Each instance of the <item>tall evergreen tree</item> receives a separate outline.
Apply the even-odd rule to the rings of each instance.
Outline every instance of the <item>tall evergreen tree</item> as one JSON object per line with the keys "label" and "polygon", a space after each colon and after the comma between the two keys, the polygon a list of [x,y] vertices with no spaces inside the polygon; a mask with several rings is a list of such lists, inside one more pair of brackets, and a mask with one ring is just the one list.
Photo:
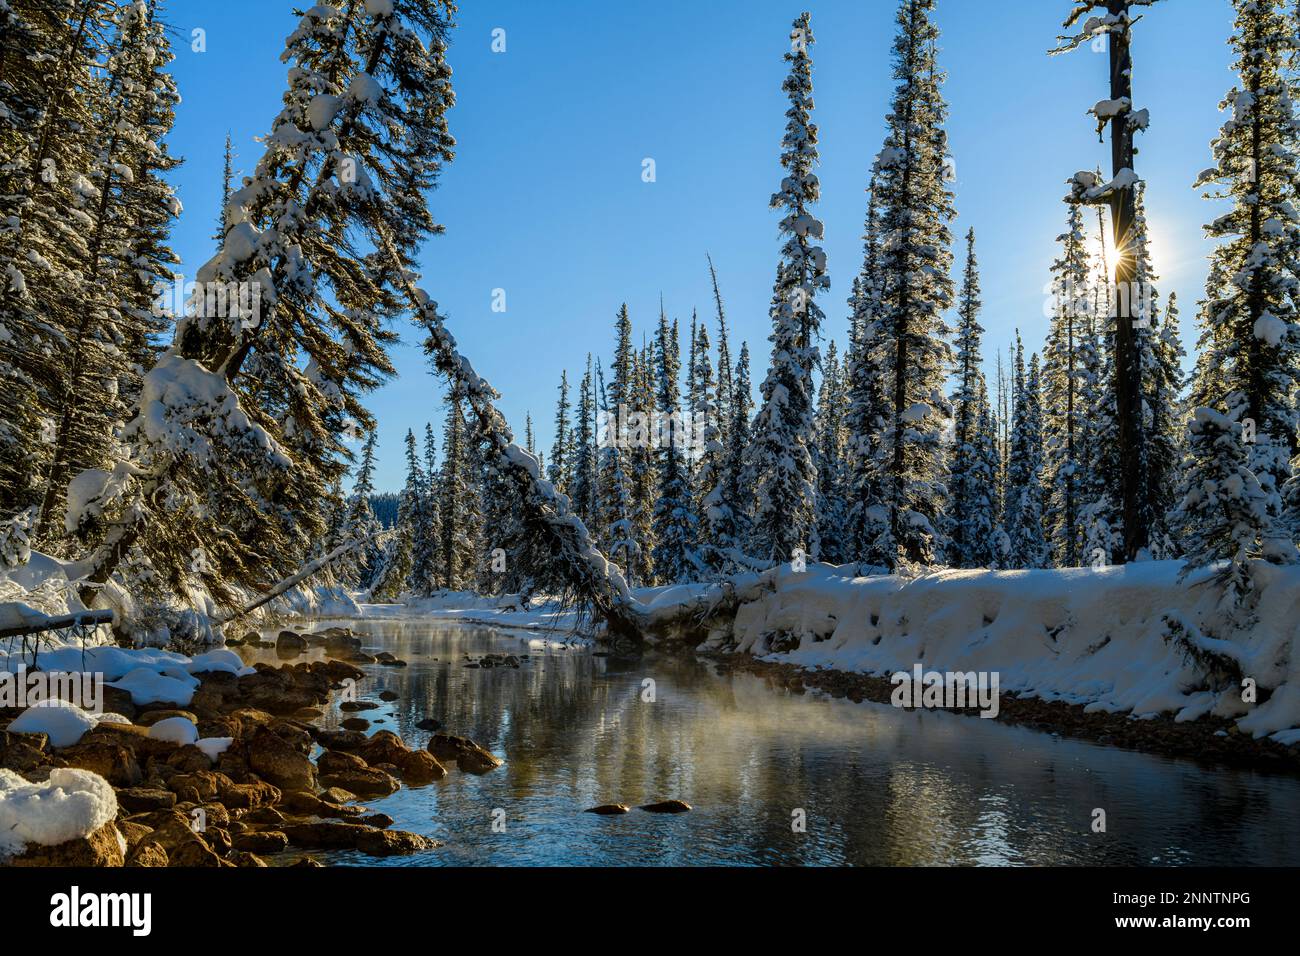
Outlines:
{"label": "tall evergreen tree", "polygon": [[555,421],[555,440],[552,448],[550,464],[548,470],[548,478],[559,492],[568,494],[573,479],[570,470],[573,454],[573,438],[570,431],[569,416],[570,407],[569,396],[569,384],[567,378],[567,370],[563,370],[559,391]]}
{"label": "tall evergreen tree", "polygon": [[572,461],[570,467],[573,477],[571,499],[576,513],[587,526],[597,528],[598,500],[597,452],[595,431],[596,407],[591,353],[588,353],[585,373],[580,383],[578,402],[575,411],[575,421],[573,426]]}
{"label": "tall evergreen tree", "polygon": [[[656,430],[660,446],[657,450],[658,492],[653,508],[656,542],[654,556],[655,577],[662,583],[681,583],[689,580],[699,569],[699,559],[696,553],[696,525],[687,465],[690,435],[681,411],[679,390],[680,354],[670,326],[661,305],[654,349],[657,408],[660,423]],[[690,374],[698,389],[703,389],[698,367]],[[692,342],[691,353],[699,364],[698,343]]]}
{"label": "tall evergreen tree", "polygon": [[817,560],[841,565],[850,559],[846,539],[847,510],[846,491],[846,428],[847,392],[835,342],[831,341],[827,349],[817,407],[817,438],[816,447],[817,484],[815,536],[811,555]]}
{"label": "tall evergreen tree", "polygon": [[[1191,565],[1258,552],[1275,561],[1294,561],[1294,547],[1280,545],[1277,524],[1282,517],[1282,491],[1291,474],[1290,460],[1296,453],[1295,391],[1300,370],[1300,341],[1295,330],[1296,300],[1300,293],[1300,225],[1296,221],[1300,127],[1295,110],[1296,83],[1288,62],[1297,46],[1296,21],[1279,0],[1234,0],[1235,23],[1230,45],[1239,79],[1220,106],[1231,113],[1212,145],[1215,164],[1198,176],[1197,185],[1209,187],[1207,198],[1229,200],[1233,208],[1207,225],[1208,236],[1219,241],[1213,252],[1201,318],[1202,371],[1213,377],[1194,384],[1196,400],[1224,417],[1248,444],[1247,463],[1267,503],[1263,513],[1252,507],[1201,516],[1216,524],[1249,519],[1255,541],[1246,544],[1240,530],[1203,529],[1196,539],[1201,552],[1188,551]],[[1197,410],[1192,456],[1215,455],[1216,462],[1198,460],[1192,470],[1199,475],[1222,475],[1236,468],[1235,457],[1224,458],[1228,425]]]}
{"label": "tall evergreen tree", "polygon": [[1045,566],[1046,552],[1043,533],[1042,434],[1040,394],[1040,364],[1037,354],[1033,354],[1026,374],[1022,348],[1018,347],[1016,362],[1016,395],[1009,471],[1005,527],[1010,540],[1009,566],[1017,568],[1040,568]]}
{"label": "tall evergreen tree", "polygon": [[812,121],[812,63],[808,49],[814,42],[808,12],[793,21],[791,51],[784,55],[791,68],[783,86],[790,103],[780,162],[787,173],[770,205],[784,212],[779,229],[785,239],[775,281],[772,303],[772,358],[762,389],[763,402],[753,426],[753,439],[747,466],[755,481],[756,505],[750,530],[750,551],[761,560],[773,562],[789,561],[797,549],[807,548],[815,531],[814,517],[816,475],[812,449],[815,438],[812,371],[817,361],[816,336],[824,316],[815,295],[830,286],[824,250],[817,243],[823,235],[823,224],[809,211],[819,198],[820,185],[814,169],[818,161],[818,132]]}
{"label": "tall evergreen tree", "polygon": [[931,21],[935,0],[902,0],[897,19],[899,30],[894,47],[894,77],[898,82],[888,122],[889,131],[875,167],[873,194],[880,210],[881,259],[880,373],[884,379],[887,407],[877,469],[881,479],[881,501],[887,525],[880,548],[889,567],[941,564],[948,544],[944,534],[946,494],[943,435],[951,409],[942,391],[951,353],[945,338],[951,331],[942,317],[952,300],[951,259],[952,196],[946,181],[948,162],[944,124],[947,112],[941,89],[943,77],[936,64],[937,26]]}
{"label": "tall evergreen tree", "polygon": [[981,306],[978,264],[975,252],[975,235],[973,227],[967,234],[967,254],[958,307],[959,319],[956,342],[956,387],[951,398],[954,427],[948,484],[951,496],[949,516],[951,541],[949,559],[952,566],[967,568],[982,565],[982,552],[987,550],[988,529],[979,527],[984,516],[980,506],[987,494],[989,476],[983,473],[981,418],[981,402],[987,402],[982,373],[981,337],[984,330],[977,320]]}
{"label": "tall evergreen tree", "polygon": [[1084,498],[1080,485],[1081,471],[1091,466],[1081,458],[1081,440],[1088,414],[1080,395],[1080,387],[1086,372],[1079,358],[1085,324],[1091,322],[1090,275],[1082,213],[1078,204],[1069,205],[1067,231],[1058,237],[1062,252],[1052,265],[1052,318],[1044,353],[1043,384],[1043,428],[1045,529],[1050,556],[1056,567],[1076,567],[1082,563],[1084,539],[1081,512]]}

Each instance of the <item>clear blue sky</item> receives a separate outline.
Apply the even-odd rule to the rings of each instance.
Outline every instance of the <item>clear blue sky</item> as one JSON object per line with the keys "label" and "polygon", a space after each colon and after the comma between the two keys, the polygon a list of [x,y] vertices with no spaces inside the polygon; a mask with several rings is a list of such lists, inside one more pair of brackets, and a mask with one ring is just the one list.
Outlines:
{"label": "clear blue sky", "polygon": [[[521,437],[525,410],[532,411],[541,450],[549,450],[556,386],[565,367],[575,385],[588,351],[609,355],[615,311],[626,300],[639,332],[653,328],[661,291],[670,315],[689,325],[692,307],[713,318],[705,252],[717,265],[735,342],[748,339],[759,382],[768,358],[768,306],[778,249],[777,216],[766,203],[782,177],[778,161],[786,104],[781,88],[790,22],[804,8],[812,11],[816,121],[820,127],[822,204],[832,289],[822,302],[829,319],[825,333],[844,344],[849,284],[859,267],[867,175],[883,138],[890,80],[895,0],[663,0],[651,5],[603,0],[470,0],[463,5],[450,54],[458,103],[449,117],[459,150],[432,202],[448,233],[423,249],[425,285],[440,302],[463,349],[503,395],[502,408]],[[1064,220],[1065,180],[1075,171],[1110,162],[1086,109],[1107,95],[1106,56],[1089,50],[1048,58],[1069,0],[940,0],[938,13],[956,173],[957,236],[973,225],[980,243],[987,359],[1021,327],[1029,349],[1041,347],[1043,288]],[[1227,0],[1165,0],[1135,28],[1135,100],[1153,115],[1136,164],[1145,180],[1162,296],[1179,292],[1187,340],[1204,280],[1210,208],[1191,187],[1221,121],[1217,104],[1232,82],[1227,45],[1233,15]],[[175,70],[183,99],[170,145],[186,162],[174,177],[186,209],[174,236],[188,278],[211,253],[225,133],[233,134],[239,169],[252,169],[286,83],[279,54],[297,19],[283,0],[171,1],[167,15],[178,31]],[[370,397],[380,421],[380,489],[397,490],[403,480],[401,437],[442,416],[442,387],[430,374],[408,325],[395,359],[401,377]],[[196,26],[206,30],[207,51],[192,53],[188,39]],[[491,312],[492,289],[506,289],[507,312]],[[493,29],[506,30],[506,53],[491,52]],[[657,182],[641,181],[645,157],[656,160]]]}

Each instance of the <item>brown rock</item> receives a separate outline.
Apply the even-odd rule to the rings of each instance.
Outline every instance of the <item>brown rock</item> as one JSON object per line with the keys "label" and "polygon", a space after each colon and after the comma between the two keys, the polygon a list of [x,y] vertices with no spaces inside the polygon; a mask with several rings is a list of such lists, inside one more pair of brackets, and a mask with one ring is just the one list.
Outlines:
{"label": "brown rock", "polygon": [[427,746],[428,751],[441,762],[455,760],[461,771],[476,774],[483,774],[502,765],[503,761],[492,754],[468,738],[450,735],[437,734],[430,739]]}
{"label": "brown rock", "polygon": [[262,858],[251,852],[241,852],[233,852],[229,858],[229,862],[233,863],[236,867],[256,867],[265,868],[269,866]]}
{"label": "brown rock", "polygon": [[346,730],[359,731],[364,731],[370,727],[370,723],[367,719],[358,717],[351,717],[343,720],[340,725]]}
{"label": "brown rock", "polygon": [[145,787],[117,789],[118,804],[129,813],[138,813],[174,807],[176,802],[176,794],[168,790]]}
{"label": "brown rock", "polygon": [[315,768],[308,757],[268,729],[261,728],[248,741],[248,761],[251,769],[267,781],[282,789],[297,790],[312,789],[316,784]]}
{"label": "brown rock", "polygon": [[170,862],[168,852],[155,840],[147,838],[133,846],[128,852],[124,865],[128,867],[149,867],[164,868],[168,866]]}
{"label": "brown rock", "polygon": [[327,774],[321,777],[322,784],[333,787],[338,786],[364,797],[386,796],[400,789],[400,783],[392,776],[379,768],[365,767]]}
{"label": "brown rock", "polygon": [[232,784],[220,791],[219,797],[227,807],[248,809],[269,808],[281,800],[281,791],[276,787],[264,781],[250,784]]}
{"label": "brown rock", "polygon": [[640,809],[647,812],[658,813],[680,813],[692,810],[691,806],[683,801],[674,799],[641,806]]}
{"label": "brown rock", "polygon": [[383,830],[369,830],[360,836],[355,847],[366,855],[375,856],[405,855],[433,849],[440,845],[435,841],[418,834],[405,831]]}
{"label": "brown rock", "polygon": [[198,719],[192,712],[178,709],[167,709],[163,708],[147,711],[140,714],[133,722],[139,726],[150,727],[162,720],[177,717],[182,717],[198,725]]}
{"label": "brown rock", "polygon": [[10,858],[6,865],[18,867],[120,867],[125,863],[121,837],[115,823],[111,821],[88,836],[52,846],[28,845],[23,853]]}
{"label": "brown rock", "polygon": [[68,766],[95,772],[106,779],[116,787],[134,787],[143,781],[144,775],[134,753],[127,748],[109,741],[94,740],[84,743],[78,743],[58,751],[58,757]]}
{"label": "brown rock", "polygon": [[47,735],[4,731],[0,731],[0,766],[21,773],[25,773],[50,763],[50,755]]}
{"label": "brown rock", "polygon": [[630,806],[619,803],[600,805],[586,810],[583,812],[601,815],[618,815],[630,812]]}
{"label": "brown rock", "polygon": [[247,832],[233,838],[233,848],[238,851],[259,854],[269,854],[279,852],[287,849],[289,842],[288,837],[282,832],[271,830]]}

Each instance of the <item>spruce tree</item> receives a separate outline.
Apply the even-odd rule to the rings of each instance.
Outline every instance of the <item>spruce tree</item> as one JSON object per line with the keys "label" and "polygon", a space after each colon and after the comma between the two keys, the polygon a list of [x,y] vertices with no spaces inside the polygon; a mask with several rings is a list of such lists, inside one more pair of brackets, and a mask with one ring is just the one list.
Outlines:
{"label": "spruce tree", "polygon": [[[1246,543],[1240,529],[1203,528],[1188,556],[1192,566],[1216,557],[1238,561],[1243,553],[1259,553],[1274,561],[1295,561],[1294,547],[1280,545],[1277,526],[1282,517],[1282,496],[1296,451],[1296,419],[1294,396],[1300,371],[1300,344],[1295,327],[1300,272],[1297,157],[1300,129],[1294,106],[1296,87],[1290,61],[1297,46],[1296,20],[1279,0],[1234,0],[1235,23],[1230,45],[1239,79],[1220,106],[1230,112],[1212,146],[1214,165],[1200,174],[1196,185],[1209,187],[1206,198],[1230,200],[1231,209],[1208,224],[1206,233],[1218,242],[1211,256],[1210,277],[1201,314],[1202,367],[1213,379],[1195,384],[1196,400],[1238,427],[1247,447],[1247,463],[1268,505],[1261,514],[1255,507],[1203,517],[1217,525],[1249,519],[1255,541]],[[1201,431],[1192,438],[1192,456],[1224,456],[1224,423],[1196,410]],[[1236,467],[1234,458],[1214,462],[1197,460],[1194,474],[1219,474]]]}
{"label": "spruce tree", "polygon": [[881,239],[879,353],[887,407],[877,465],[885,527],[879,548],[889,568],[942,564],[948,545],[944,532],[947,491],[943,435],[951,410],[942,391],[952,352],[945,338],[951,331],[942,317],[952,301],[950,220],[955,216],[946,179],[948,162],[944,124],[947,112],[941,89],[943,77],[936,64],[937,28],[931,19],[935,0],[902,0],[897,19],[899,30],[894,47],[894,76],[898,83],[888,120],[889,132],[875,165],[873,194],[879,209]]}
{"label": "spruce tree", "polygon": [[808,48],[814,43],[809,14],[805,13],[793,22],[791,50],[784,55],[791,68],[783,86],[790,103],[780,162],[787,173],[778,192],[772,196],[771,206],[784,212],[779,228],[784,241],[777,269],[770,316],[773,324],[771,363],[761,389],[763,402],[755,421],[747,468],[754,478],[756,505],[750,529],[750,553],[766,562],[790,561],[797,550],[808,548],[815,533],[816,472],[812,454],[815,437],[812,370],[818,359],[815,339],[824,316],[815,295],[830,287],[825,254],[818,242],[824,226],[810,211],[820,194],[820,183],[814,171],[818,161],[818,131],[812,120],[812,64]]}
{"label": "spruce tree", "polygon": [[981,420],[981,402],[986,400],[982,372],[981,337],[984,330],[977,320],[981,307],[978,265],[975,253],[975,235],[973,227],[967,234],[967,256],[958,303],[958,322],[956,342],[956,387],[952,395],[954,431],[950,459],[949,485],[951,500],[949,515],[951,543],[949,557],[951,565],[962,568],[977,567],[983,563],[979,552],[987,550],[988,528],[981,530],[973,520],[988,490],[988,476],[982,473]]}
{"label": "spruce tree", "polygon": [[[656,543],[653,557],[655,574],[659,582],[670,584],[686,582],[699,570],[699,559],[696,553],[696,526],[688,470],[690,432],[681,412],[678,382],[680,373],[680,354],[666,316],[661,307],[654,348],[657,407],[660,424],[657,428],[660,446],[657,450],[658,492],[653,508]],[[695,356],[697,365],[691,376],[698,390],[706,387],[700,379],[698,343],[692,343],[691,354]]]}
{"label": "spruce tree", "polygon": [[1067,231],[1058,237],[1062,252],[1052,266],[1052,318],[1044,353],[1043,384],[1043,427],[1045,530],[1051,562],[1060,567],[1076,567],[1082,563],[1084,539],[1081,513],[1084,497],[1080,484],[1081,472],[1091,465],[1081,458],[1083,432],[1086,427],[1087,412],[1079,391],[1086,372],[1080,358],[1085,325],[1090,322],[1089,267],[1082,213],[1078,205],[1071,204],[1068,212]]}

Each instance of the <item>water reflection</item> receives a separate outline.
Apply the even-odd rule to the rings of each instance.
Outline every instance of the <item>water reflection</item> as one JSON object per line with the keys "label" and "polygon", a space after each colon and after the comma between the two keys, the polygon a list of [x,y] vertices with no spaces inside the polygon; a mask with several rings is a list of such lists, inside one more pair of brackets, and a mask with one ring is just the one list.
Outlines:
{"label": "water reflection", "polygon": [[[658,657],[635,662],[594,656],[586,650],[526,648],[516,636],[480,626],[418,621],[348,622],[373,650],[385,649],[410,662],[407,668],[368,667],[361,695],[370,700],[391,689],[400,699],[364,714],[376,729],[390,729],[421,748],[431,734],[414,726],[428,716],[442,721],[448,732],[468,735],[507,761],[503,767],[479,778],[454,770],[442,781],[365,804],[395,817],[397,827],[435,837],[446,846],[419,856],[376,860],[335,855],[329,862],[392,865],[689,865],[710,864],[851,865],[1300,864],[1300,780],[1202,768],[1192,763],[1105,748],[978,719],[791,694],[751,675],[718,675],[708,662]],[[601,817],[580,812],[602,802],[642,803],[681,798],[696,807],[690,814]],[[464,655],[531,653],[521,668],[466,669]],[[1091,832],[1093,808],[1106,809],[1107,833]],[[795,811],[806,814],[806,833],[792,832]],[[328,727],[347,717],[334,708],[323,719]],[[504,810],[504,833],[492,829],[496,809]],[[653,680],[654,702],[646,702],[647,679]]]}

